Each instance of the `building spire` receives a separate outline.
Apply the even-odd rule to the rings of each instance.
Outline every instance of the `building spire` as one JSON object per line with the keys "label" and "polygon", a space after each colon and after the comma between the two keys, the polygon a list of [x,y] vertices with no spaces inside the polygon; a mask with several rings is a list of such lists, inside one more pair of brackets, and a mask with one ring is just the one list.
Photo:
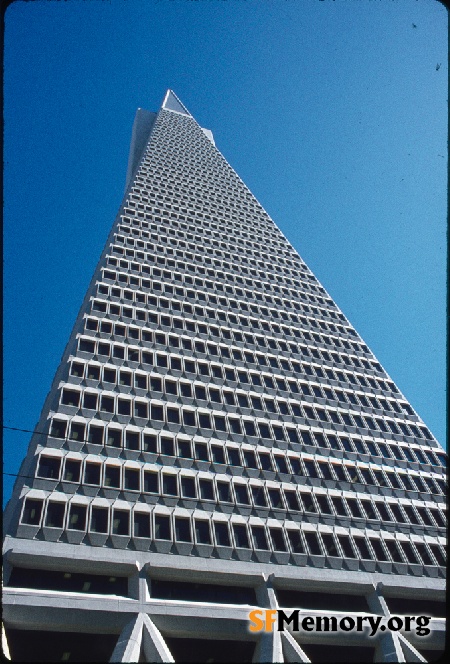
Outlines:
{"label": "building spire", "polygon": [[180,113],[184,115],[192,116],[175,94],[172,90],[168,89],[165,96],[162,106],[163,109],[173,111]]}

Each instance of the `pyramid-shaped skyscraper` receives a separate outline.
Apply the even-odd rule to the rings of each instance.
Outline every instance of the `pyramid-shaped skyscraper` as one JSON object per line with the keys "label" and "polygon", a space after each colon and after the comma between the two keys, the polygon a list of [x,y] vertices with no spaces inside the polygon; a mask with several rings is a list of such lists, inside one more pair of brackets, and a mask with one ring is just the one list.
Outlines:
{"label": "pyramid-shaped skyscraper", "polygon": [[[125,196],[90,284],[32,439],[6,512],[4,613],[5,639],[13,661],[219,662],[428,661],[444,647],[445,452],[319,282],[218,150],[210,130],[202,129],[173,92],[168,91],[158,114],[138,109],[133,129]],[[370,638],[367,631],[315,629],[251,631],[249,613],[259,609],[264,617],[266,610],[300,611],[300,616],[348,618],[411,616],[413,627],[387,629]],[[426,639],[414,628],[416,616],[428,616],[431,633]]]}

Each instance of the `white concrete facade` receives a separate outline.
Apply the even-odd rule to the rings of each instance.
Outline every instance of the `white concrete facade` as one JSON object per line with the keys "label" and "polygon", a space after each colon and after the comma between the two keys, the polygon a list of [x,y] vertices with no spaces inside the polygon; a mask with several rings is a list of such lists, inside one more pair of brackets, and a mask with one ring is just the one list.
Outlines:
{"label": "white concrete facade", "polygon": [[[445,544],[446,540],[445,453],[325,290],[216,148],[211,132],[200,127],[174,93],[169,90],[158,113],[138,110],[133,129],[124,198],[78,316],[5,513],[4,643],[14,661],[36,637],[35,653],[70,661],[131,661],[226,661],[234,642],[237,661],[272,662],[347,661],[426,661],[444,648]],[[365,633],[287,632],[250,633],[248,612],[256,608],[298,610],[307,615],[361,616],[430,615],[431,636],[424,638],[408,630],[387,631],[372,639]]]}

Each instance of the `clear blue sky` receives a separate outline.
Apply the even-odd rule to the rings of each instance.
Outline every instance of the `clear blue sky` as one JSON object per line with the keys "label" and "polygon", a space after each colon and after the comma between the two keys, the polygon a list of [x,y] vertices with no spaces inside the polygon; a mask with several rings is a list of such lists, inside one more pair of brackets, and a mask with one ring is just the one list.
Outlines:
{"label": "clear blue sky", "polygon": [[[31,430],[36,422],[87,287],[123,195],[131,128],[137,106],[157,111],[167,88],[172,87],[200,124],[212,130],[220,150],[303,257],[441,443],[445,445],[445,345],[447,109],[447,12],[436,0],[246,0],[188,0],[83,2],[72,0],[65,2],[16,2],[7,9],[5,20],[4,145],[4,424]],[[5,431],[5,472],[16,473],[26,450],[30,435]],[[13,480],[6,475],[5,491],[8,498]]]}

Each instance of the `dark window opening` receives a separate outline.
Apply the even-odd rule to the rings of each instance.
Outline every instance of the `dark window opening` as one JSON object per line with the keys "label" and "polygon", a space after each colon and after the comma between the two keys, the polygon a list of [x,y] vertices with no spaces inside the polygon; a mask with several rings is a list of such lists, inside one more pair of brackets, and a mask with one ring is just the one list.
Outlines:
{"label": "dark window opening", "polygon": [[216,542],[218,546],[225,546],[229,547],[231,546],[227,523],[223,523],[215,522],[214,525],[215,534],[216,538]]}
{"label": "dark window opening", "polygon": [[171,530],[170,517],[162,515],[155,515],[155,539],[167,540],[171,540]]}
{"label": "dark window opening", "polygon": [[108,429],[107,438],[107,445],[109,445],[113,447],[121,447],[122,433],[123,432],[119,429]]}
{"label": "dark window opening", "polygon": [[[243,586],[230,586],[207,583],[197,583],[155,579],[151,579],[151,597],[159,599],[170,599],[174,600],[206,602],[234,604],[247,604],[251,605],[256,604],[256,598],[254,589]],[[208,524],[206,522],[197,522],[202,523]]]}
{"label": "dark window opening", "polygon": [[59,662],[63,661],[74,662],[109,662],[119,635],[110,634],[67,632],[55,632],[7,629],[7,635],[12,661],[31,662]]}
{"label": "dark window opening", "polygon": [[97,507],[93,507],[91,514],[91,520],[90,529],[92,532],[103,533],[108,533],[108,509]]}
{"label": "dark window opening", "polygon": [[309,550],[312,555],[323,555],[318,539],[317,534],[311,531],[305,531],[304,534],[306,542],[308,546]]}
{"label": "dark window opening", "polygon": [[72,504],[70,508],[70,514],[68,528],[75,530],[85,530],[86,526],[86,519],[87,509],[86,505],[82,505]]}
{"label": "dark window opening", "polygon": [[184,542],[191,542],[192,540],[190,528],[190,522],[188,519],[180,518],[175,518],[175,537],[177,541]]}
{"label": "dark window opening", "polygon": [[139,491],[140,487],[140,474],[139,470],[137,470],[126,468],[125,471],[125,479],[124,483],[125,489],[132,491]]}
{"label": "dark window opening", "polygon": [[359,664],[362,662],[374,662],[375,648],[364,646],[346,646],[331,644],[326,644],[302,644],[303,649],[312,662],[320,662],[325,664],[329,662],[334,664],[334,662],[345,662],[349,664],[355,663]]}
{"label": "dark window opening", "polygon": [[57,457],[48,457],[42,455],[39,461],[38,476],[51,479],[58,479],[59,477],[61,462],[61,458]]}
{"label": "dark window opening", "polygon": [[72,440],[76,440],[81,442],[85,442],[85,424],[73,422],[72,420],[70,431],[70,439]]}
{"label": "dark window opening", "polygon": [[209,527],[209,521],[199,520],[195,519],[195,534],[197,543],[206,544],[211,544],[211,537]]}
{"label": "dark window opening", "polygon": [[440,601],[431,599],[401,598],[388,597],[385,598],[390,611],[394,615],[421,615],[445,618],[446,616],[446,605],[445,601]]}
{"label": "dark window opening", "polygon": [[175,475],[163,474],[163,494],[175,496],[178,495],[177,483],[177,479]]}
{"label": "dark window opening", "polygon": [[150,515],[143,513],[134,511],[134,537],[150,538]]}
{"label": "dark window opening", "polygon": [[276,593],[279,606],[285,608],[299,608],[303,609],[340,611],[352,615],[356,612],[368,612],[368,606],[365,597],[361,595],[345,594],[338,593],[330,588],[330,593],[307,591],[300,591],[276,588]]}
{"label": "dark window opening", "polygon": [[174,439],[170,438],[162,437],[160,441],[161,449],[161,454],[163,454],[167,456],[174,456],[175,454],[174,443]]}
{"label": "dark window opening", "polygon": [[44,590],[50,590],[67,592],[88,593],[111,595],[128,596],[128,581],[127,577],[122,577],[58,571],[14,567],[12,571],[8,585],[13,587],[30,588]]}
{"label": "dark window opening", "polygon": [[104,483],[105,487],[120,488],[120,467],[111,465],[105,465]]}
{"label": "dark window opening", "polygon": [[243,525],[233,524],[233,529],[236,543],[236,547],[241,548],[250,548],[246,527]]}
{"label": "dark window opening", "polygon": [[113,521],[113,526],[112,530],[113,534],[127,536],[131,533],[129,533],[130,514],[128,511],[118,510],[114,510]]}
{"label": "dark window opening", "polygon": [[279,551],[286,551],[286,543],[285,543],[282,530],[278,528],[270,528],[270,533],[274,550]]}
{"label": "dark window opening", "polygon": [[304,547],[301,538],[300,532],[296,530],[286,530],[291,548],[293,553],[305,553]]}
{"label": "dark window opening", "polygon": [[48,527],[62,528],[64,524],[65,507],[65,503],[55,502],[49,502],[47,509],[46,519],[45,524]]}
{"label": "dark window opening", "polygon": [[65,438],[66,435],[67,423],[65,420],[61,420],[53,419],[52,423],[50,435],[54,437],[61,438]]}

